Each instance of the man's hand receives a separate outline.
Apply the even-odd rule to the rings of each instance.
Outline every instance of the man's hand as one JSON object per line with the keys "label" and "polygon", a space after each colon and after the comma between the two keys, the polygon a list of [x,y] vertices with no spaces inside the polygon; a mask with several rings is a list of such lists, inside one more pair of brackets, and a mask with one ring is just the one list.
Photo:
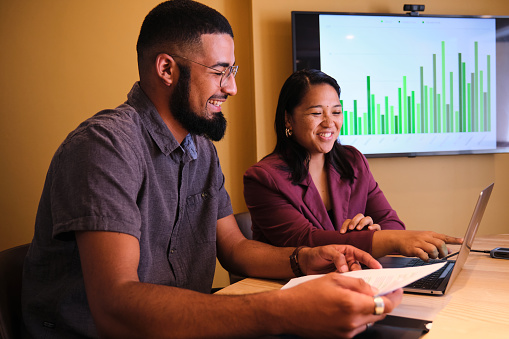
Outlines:
{"label": "man's hand", "polygon": [[382,228],[378,224],[374,224],[372,218],[359,213],[354,218],[345,220],[341,227],[339,231],[341,233],[345,233],[349,231],[357,230],[361,230],[365,228],[369,230],[374,230],[378,231]]}
{"label": "man's hand", "polygon": [[445,244],[461,244],[464,239],[449,236],[430,231],[391,230],[383,230],[373,234],[373,248],[372,252],[375,257],[379,257],[390,253],[397,252],[403,255],[411,257],[418,257],[426,262],[430,259],[442,258],[450,252]]}
{"label": "man's hand", "polygon": [[283,331],[307,337],[325,338],[329,337],[350,338],[367,329],[367,325],[383,319],[387,313],[391,312],[401,301],[403,293],[401,289],[382,297],[385,306],[383,315],[374,315],[375,307],[373,298],[376,292],[367,283],[360,279],[342,276],[336,273],[330,273],[323,277],[304,283],[292,288],[280,291],[282,306],[288,312],[283,324]]}
{"label": "man's hand", "polygon": [[299,262],[301,270],[306,274],[319,274],[333,271],[344,272],[361,269],[360,262],[371,268],[376,269],[381,268],[380,263],[374,259],[371,255],[355,247],[348,245],[328,245],[319,247],[301,249],[298,255]]}

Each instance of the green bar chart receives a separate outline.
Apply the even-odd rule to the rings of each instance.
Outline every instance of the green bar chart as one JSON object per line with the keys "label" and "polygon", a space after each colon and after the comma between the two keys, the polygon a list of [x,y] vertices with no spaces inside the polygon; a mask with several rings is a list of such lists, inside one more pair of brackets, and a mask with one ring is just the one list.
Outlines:
{"label": "green bar chart", "polygon": [[[357,112],[357,102],[363,98],[353,99],[353,107],[350,108],[343,103],[344,124],[340,135],[416,134],[421,133],[489,132],[491,128],[492,107],[489,99],[492,95],[490,55],[482,55],[485,59],[486,69],[478,69],[479,54],[478,41],[471,46],[474,53],[474,65],[468,65],[462,60],[462,53],[457,53],[457,66],[452,70],[446,70],[446,41],[441,41],[441,50],[429,56],[432,60],[433,68],[428,70],[421,66],[416,66],[420,75],[418,88],[409,88],[406,75],[402,77],[400,86],[394,94],[397,99],[397,105],[389,105],[389,96],[379,97],[371,89],[372,76],[366,76],[366,96],[367,112]],[[465,71],[468,66],[474,67],[474,71],[469,74]],[[454,97],[455,88],[458,98]],[[431,84],[425,83],[427,78]]]}
{"label": "green bar chart", "polygon": [[366,154],[429,152],[450,152],[490,149],[496,148],[497,128],[497,72],[496,32],[494,20],[475,20],[471,18],[424,18],[381,16],[358,17],[344,16],[340,17],[323,15],[320,19],[320,66],[322,70],[336,79],[341,88],[341,99],[344,120],[339,139],[342,144],[353,145]]}

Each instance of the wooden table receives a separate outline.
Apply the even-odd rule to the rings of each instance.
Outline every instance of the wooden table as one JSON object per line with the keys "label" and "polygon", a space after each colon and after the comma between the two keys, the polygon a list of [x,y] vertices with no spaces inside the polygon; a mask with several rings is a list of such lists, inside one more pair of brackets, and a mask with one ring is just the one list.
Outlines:
{"label": "wooden table", "polygon": [[[451,339],[456,338],[509,338],[509,260],[491,258],[488,254],[471,252],[462,271],[446,296],[435,296],[404,294],[403,301],[392,314],[433,320],[432,330],[422,338],[426,339],[443,338]],[[218,294],[249,294],[281,288],[286,282],[248,278],[222,289]],[[496,247],[509,247],[509,234],[477,237],[471,249],[484,250],[490,250]]]}

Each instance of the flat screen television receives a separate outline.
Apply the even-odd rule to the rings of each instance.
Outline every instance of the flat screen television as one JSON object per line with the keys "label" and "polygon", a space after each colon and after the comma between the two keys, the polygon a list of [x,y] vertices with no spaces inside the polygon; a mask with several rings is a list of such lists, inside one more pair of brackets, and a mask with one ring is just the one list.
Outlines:
{"label": "flat screen television", "polygon": [[306,68],[319,69],[335,78],[340,85],[344,119],[339,139],[341,143],[355,146],[368,157],[468,154],[509,152],[509,17],[356,13],[310,12],[293,11],[292,16],[293,64],[294,71]]}

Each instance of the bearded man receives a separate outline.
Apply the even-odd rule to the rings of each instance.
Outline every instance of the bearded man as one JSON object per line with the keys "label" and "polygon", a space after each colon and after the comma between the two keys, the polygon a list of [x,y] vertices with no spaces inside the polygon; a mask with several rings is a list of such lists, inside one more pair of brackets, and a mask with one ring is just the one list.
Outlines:
{"label": "bearded man", "polygon": [[226,122],[221,112],[221,105],[237,92],[233,32],[226,18],[211,8],[190,0],[177,0],[161,3],[147,15],[141,28],[137,46],[140,81],[134,84],[125,103],[114,109],[102,111],[84,122],[71,132],[55,153],[49,169],[37,213],[34,237],[25,261],[22,292],[22,308],[25,327],[31,338],[132,338],[241,337],[283,333],[311,334],[326,333],[352,336],[384,316],[380,303],[385,301],[385,312],[390,312],[401,299],[401,291],[378,299],[375,307],[373,290],[361,280],[344,278],[335,273],[289,290],[234,297],[210,294],[217,257],[226,269],[241,275],[279,279],[327,271],[359,269],[359,261],[373,268],[381,267],[370,255],[350,246],[333,246],[314,248],[279,248],[246,239],[236,225],[216,150],[211,140],[220,140],[225,132]]}

